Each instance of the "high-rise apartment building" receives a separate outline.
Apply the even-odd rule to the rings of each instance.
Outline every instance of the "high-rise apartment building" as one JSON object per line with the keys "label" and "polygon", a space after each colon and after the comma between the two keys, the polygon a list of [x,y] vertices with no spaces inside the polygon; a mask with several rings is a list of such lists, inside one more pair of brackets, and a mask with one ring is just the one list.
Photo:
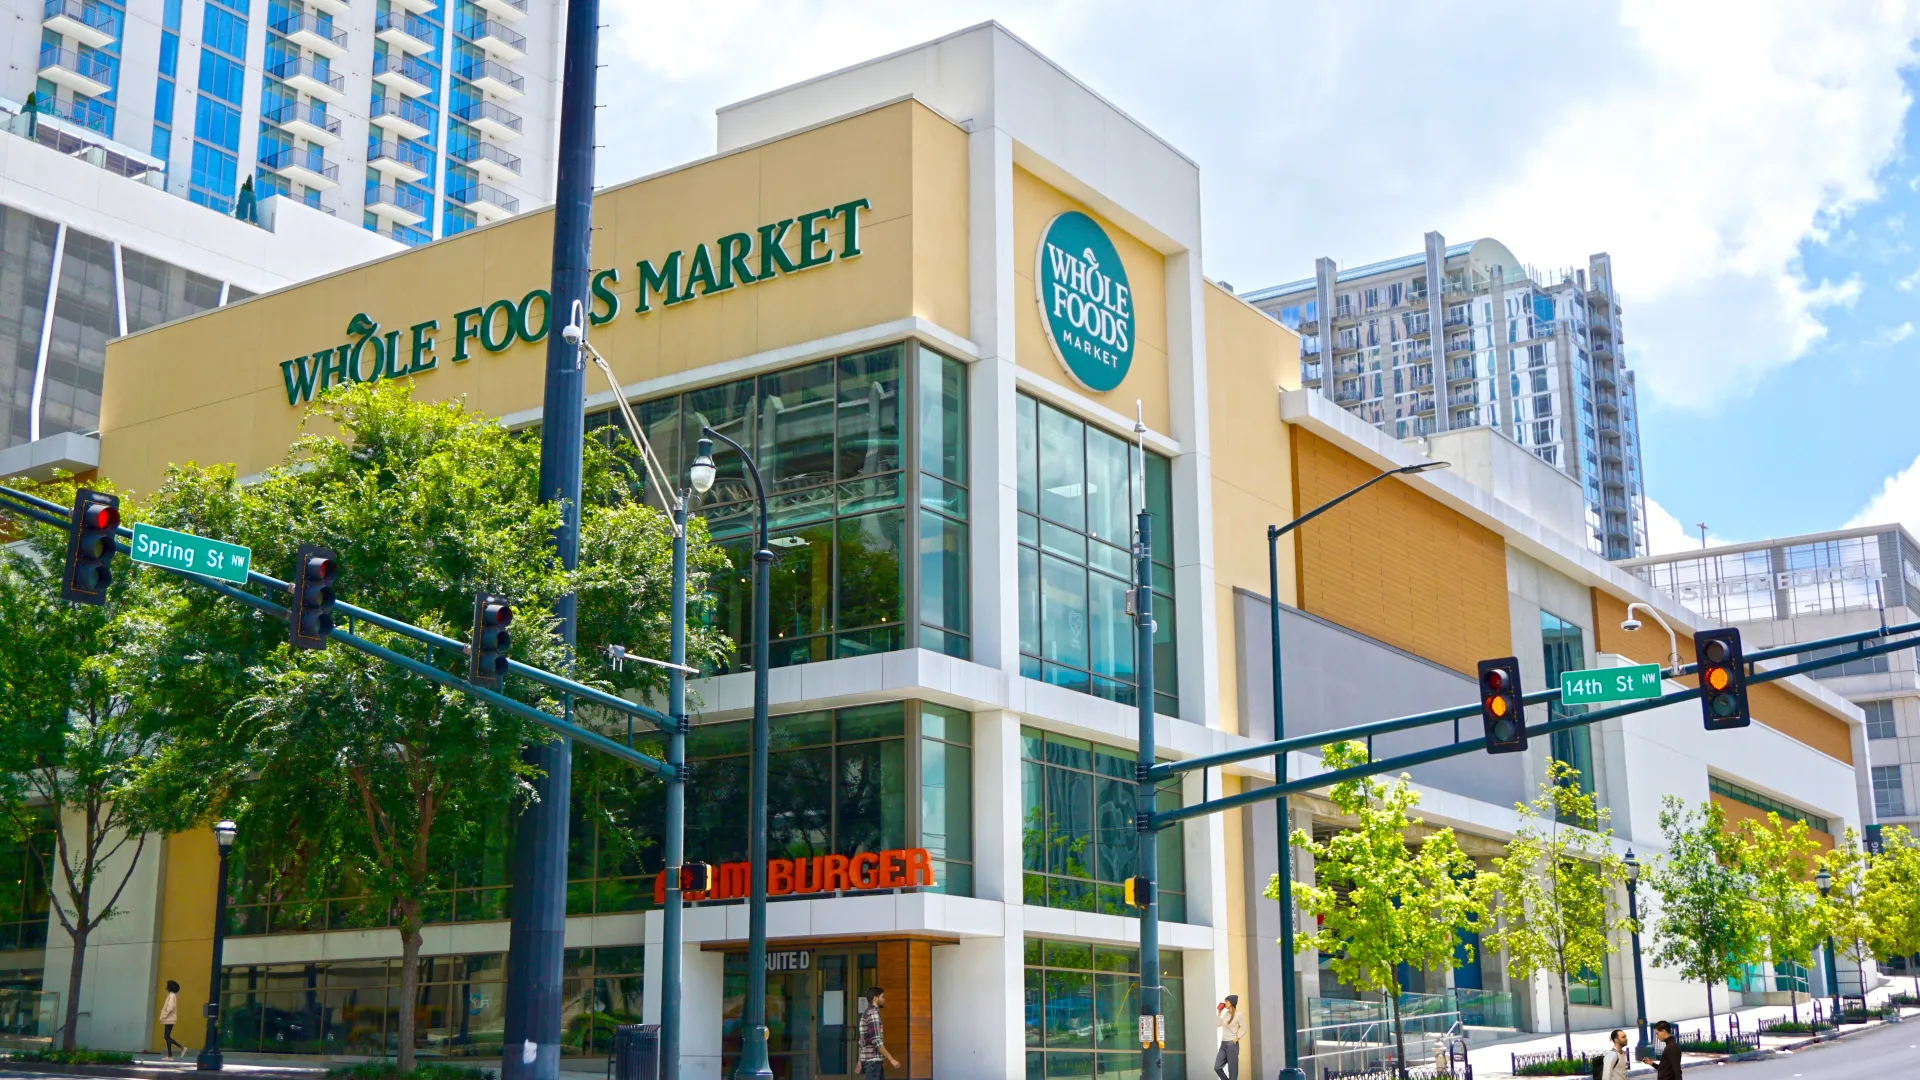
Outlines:
{"label": "high-rise apartment building", "polygon": [[9,35],[0,92],[16,113],[25,107],[119,159],[149,183],[217,210],[231,211],[249,178],[257,198],[279,194],[408,244],[425,243],[551,200],[558,80],[558,5],[540,0],[152,0],[0,0],[16,26],[39,31]]}
{"label": "high-rise apartment building", "polygon": [[1342,270],[1330,257],[1317,259],[1314,277],[1243,294],[1243,298],[1301,334],[1301,383],[1402,440],[1471,427],[1492,427],[1578,482],[1584,491],[1589,546],[1609,559],[1631,558],[1647,551],[1636,389],[1622,350],[1621,311],[1607,254],[1593,255],[1587,267],[1544,274],[1520,262],[1504,244],[1492,239],[1449,245],[1440,233],[1427,233],[1422,253]]}

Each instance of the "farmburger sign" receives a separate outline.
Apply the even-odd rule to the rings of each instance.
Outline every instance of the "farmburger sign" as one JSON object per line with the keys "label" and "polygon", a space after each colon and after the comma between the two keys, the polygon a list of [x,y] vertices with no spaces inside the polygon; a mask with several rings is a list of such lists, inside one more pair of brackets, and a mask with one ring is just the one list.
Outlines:
{"label": "farmburger sign", "polygon": [[[656,261],[644,259],[635,264],[639,284],[633,312],[643,317],[659,307],[668,307],[861,256],[860,213],[870,209],[869,199],[859,198],[724,236],[688,250],[677,250]],[[358,312],[347,321],[344,342],[280,363],[289,405],[299,405],[332,386],[412,376],[438,369],[441,319],[430,319],[384,333],[368,315]],[[451,363],[469,361],[474,347],[497,354],[518,342],[533,343],[544,339],[555,321],[547,290],[536,288],[518,299],[509,297],[450,314]],[[595,326],[607,324],[620,314],[620,269],[609,267],[592,275],[589,320]]]}
{"label": "farmburger sign", "polygon": [[1133,301],[1126,271],[1110,238],[1091,217],[1075,210],[1057,215],[1043,232],[1038,247],[1035,279],[1038,301],[1050,345],[1071,376],[1090,391],[1105,392],[1118,388],[1128,372],[1133,357],[1136,331]]}

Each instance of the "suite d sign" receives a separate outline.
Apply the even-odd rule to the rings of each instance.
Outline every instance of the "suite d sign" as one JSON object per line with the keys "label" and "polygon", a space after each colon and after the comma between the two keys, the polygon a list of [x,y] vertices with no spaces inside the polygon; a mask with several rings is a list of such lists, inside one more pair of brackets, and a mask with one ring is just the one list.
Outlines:
{"label": "suite d sign", "polygon": [[[691,249],[674,251],[657,262],[645,258],[636,263],[638,290],[632,308],[643,317],[659,307],[669,307],[861,256],[860,213],[871,209],[869,199],[859,198],[724,236]],[[279,363],[289,404],[298,405],[333,386],[412,376],[438,369],[438,317],[385,332],[366,313],[357,313],[345,325],[346,342]],[[470,360],[473,345],[495,354],[515,344],[543,341],[555,322],[547,290],[537,287],[518,299],[508,297],[451,314],[452,363]],[[620,269],[608,268],[593,273],[588,321],[596,326],[611,322],[620,313]]]}
{"label": "suite d sign", "polygon": [[1132,295],[1125,269],[1111,240],[1097,222],[1080,211],[1067,211],[1055,217],[1042,233],[1036,254],[1036,291],[1046,335],[1055,354],[1072,377],[1089,390],[1105,393],[1118,387],[1127,374],[1134,354],[1136,323]]}

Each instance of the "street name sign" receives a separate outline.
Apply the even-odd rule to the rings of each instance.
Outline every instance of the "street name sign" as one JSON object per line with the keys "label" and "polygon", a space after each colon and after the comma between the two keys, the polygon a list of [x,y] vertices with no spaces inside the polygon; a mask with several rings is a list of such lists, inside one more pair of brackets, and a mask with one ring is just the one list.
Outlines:
{"label": "street name sign", "polygon": [[250,567],[250,548],[140,523],[134,526],[131,554],[132,562],[198,574],[238,584],[246,583]]}
{"label": "street name sign", "polygon": [[1622,667],[1564,672],[1561,677],[1561,701],[1563,705],[1591,704],[1657,698],[1662,694],[1662,668],[1657,663]]}

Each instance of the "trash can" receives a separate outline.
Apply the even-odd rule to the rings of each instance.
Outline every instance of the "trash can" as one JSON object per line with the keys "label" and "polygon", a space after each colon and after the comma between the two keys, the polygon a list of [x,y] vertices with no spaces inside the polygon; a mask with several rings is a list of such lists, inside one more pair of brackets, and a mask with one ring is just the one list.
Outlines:
{"label": "trash can", "polygon": [[658,1080],[660,1073],[659,1061],[660,1049],[659,1024],[642,1024],[638,1025],[621,1025],[614,1028],[612,1051],[608,1065],[610,1080]]}

